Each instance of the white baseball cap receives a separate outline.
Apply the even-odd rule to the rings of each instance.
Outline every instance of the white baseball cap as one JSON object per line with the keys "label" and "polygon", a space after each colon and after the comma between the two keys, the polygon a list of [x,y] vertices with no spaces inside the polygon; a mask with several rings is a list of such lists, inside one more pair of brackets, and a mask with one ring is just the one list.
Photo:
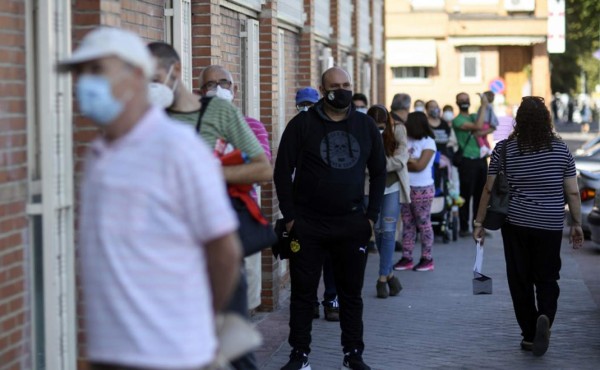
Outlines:
{"label": "white baseball cap", "polygon": [[59,72],[67,72],[72,70],[74,66],[89,61],[109,56],[115,56],[130,64],[143,70],[145,76],[150,80],[153,76],[155,72],[155,64],[154,59],[150,53],[145,42],[136,34],[130,31],[114,27],[100,26],[85,35],[77,49],[72,53],[71,57],[58,63],[57,68]]}

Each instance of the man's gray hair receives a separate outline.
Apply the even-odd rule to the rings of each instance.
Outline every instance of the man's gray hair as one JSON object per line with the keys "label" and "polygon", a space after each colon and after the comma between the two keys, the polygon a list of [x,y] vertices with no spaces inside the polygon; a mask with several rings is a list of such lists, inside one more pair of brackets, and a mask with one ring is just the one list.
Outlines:
{"label": "man's gray hair", "polygon": [[403,93],[399,93],[394,95],[391,105],[391,109],[392,111],[403,110],[409,110],[411,105],[411,99],[410,95]]}

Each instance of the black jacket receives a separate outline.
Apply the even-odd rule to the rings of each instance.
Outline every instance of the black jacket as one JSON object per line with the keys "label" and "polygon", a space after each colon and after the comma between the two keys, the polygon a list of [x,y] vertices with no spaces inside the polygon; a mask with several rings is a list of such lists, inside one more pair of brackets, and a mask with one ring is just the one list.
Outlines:
{"label": "black jacket", "polygon": [[287,222],[295,219],[297,211],[304,211],[324,215],[343,215],[364,210],[364,193],[365,171],[368,167],[370,176],[369,201],[366,211],[367,217],[374,222],[378,218],[385,188],[386,160],[381,136],[373,119],[366,115],[355,111],[353,104],[346,118],[338,122],[331,120],[323,111],[323,100],[321,100],[306,112],[301,112],[289,122],[282,136],[277,155],[274,173],[274,179],[280,208]]}

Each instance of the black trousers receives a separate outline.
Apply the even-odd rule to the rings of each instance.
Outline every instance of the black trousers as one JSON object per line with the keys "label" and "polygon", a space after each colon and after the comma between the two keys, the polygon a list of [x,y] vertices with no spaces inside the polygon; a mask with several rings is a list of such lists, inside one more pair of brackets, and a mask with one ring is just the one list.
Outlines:
{"label": "black trousers", "polygon": [[461,231],[468,231],[471,222],[470,217],[470,206],[472,203],[474,216],[476,214],[479,206],[480,197],[487,179],[487,162],[485,158],[477,159],[472,159],[464,158],[458,170],[459,171],[460,189],[460,195],[464,198],[465,202],[462,207],[459,208],[460,228]]}
{"label": "black trousers", "polygon": [[364,348],[363,335],[363,303],[361,295],[367,258],[366,246],[371,234],[371,225],[362,211],[344,216],[329,216],[310,217],[302,214],[296,218],[292,232],[298,239],[300,248],[290,256],[291,293],[289,345],[308,354],[310,349],[314,300],[317,290],[322,266],[327,253],[331,255],[331,260],[340,309],[341,343],[345,353],[355,349],[362,353]]}
{"label": "black trousers", "polygon": [[561,278],[559,274],[561,266],[560,252],[562,237],[562,230],[545,230],[513,225],[507,223],[501,228],[503,239],[508,282],[517,321],[521,329],[525,341],[532,341],[535,335],[536,322],[539,315],[546,314],[552,326],[557,309],[557,303],[560,291],[557,281]]}

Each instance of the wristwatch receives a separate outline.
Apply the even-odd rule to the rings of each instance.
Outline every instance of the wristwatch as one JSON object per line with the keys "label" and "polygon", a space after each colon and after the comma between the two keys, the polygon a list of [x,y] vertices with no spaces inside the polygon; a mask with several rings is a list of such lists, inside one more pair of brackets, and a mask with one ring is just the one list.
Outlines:
{"label": "wristwatch", "polygon": [[473,222],[473,226],[476,227],[482,227],[482,223],[477,221],[478,220],[474,220]]}

